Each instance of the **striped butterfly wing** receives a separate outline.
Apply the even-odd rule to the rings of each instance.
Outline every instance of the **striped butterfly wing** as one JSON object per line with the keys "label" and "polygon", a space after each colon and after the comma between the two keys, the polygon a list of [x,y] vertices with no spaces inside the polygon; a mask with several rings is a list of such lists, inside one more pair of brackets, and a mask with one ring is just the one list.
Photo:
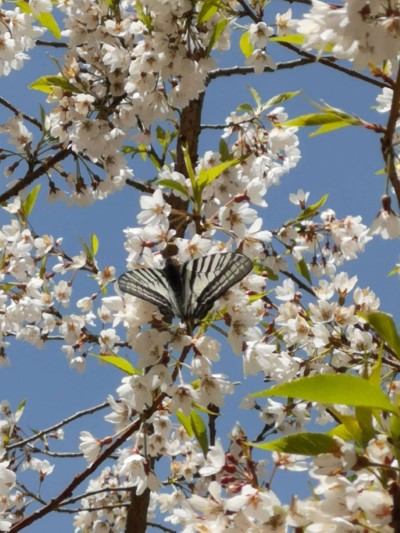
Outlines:
{"label": "striped butterfly wing", "polygon": [[183,306],[183,313],[185,318],[192,318],[196,320],[201,320],[205,317],[212,307],[216,300],[220,298],[227,290],[240,281],[252,270],[252,261],[247,257],[241,254],[233,253],[221,253],[207,256],[185,263],[182,267],[182,280],[184,299]]}
{"label": "striped butterfly wing", "polygon": [[177,306],[174,294],[164,270],[149,268],[141,268],[135,270],[129,271],[121,275],[118,279],[118,285],[121,291],[132,295],[155,305],[159,308],[162,314],[168,317],[174,316],[177,311]]}

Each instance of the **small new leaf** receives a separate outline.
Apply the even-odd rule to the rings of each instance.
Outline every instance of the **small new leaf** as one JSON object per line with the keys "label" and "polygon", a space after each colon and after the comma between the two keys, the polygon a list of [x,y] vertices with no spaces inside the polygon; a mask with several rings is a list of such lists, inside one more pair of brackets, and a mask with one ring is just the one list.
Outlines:
{"label": "small new leaf", "polygon": [[192,409],[190,414],[191,426],[194,434],[205,456],[207,454],[208,448],[207,430],[203,420],[199,413]]}
{"label": "small new leaf", "polygon": [[229,23],[228,19],[221,19],[215,24],[206,51],[206,55],[210,55],[215,45],[218,41],[226,27]]}
{"label": "small new leaf", "polygon": [[97,237],[93,232],[91,235],[91,248],[92,256],[95,257],[97,253],[99,246],[99,242]]}
{"label": "small new leaf", "polygon": [[53,94],[53,86],[60,87],[65,91],[74,93],[81,92],[76,88],[65,78],[61,76],[50,75],[46,76],[43,76],[31,83],[28,87],[30,89],[39,91],[51,94]]}
{"label": "small new leaf", "polygon": [[250,446],[265,450],[281,452],[282,453],[296,454],[310,456],[314,456],[325,453],[335,453],[338,449],[338,443],[332,436],[325,434],[304,432],[283,437],[263,444],[255,443],[248,443]]}
{"label": "small new leaf", "polygon": [[21,213],[24,219],[26,220],[31,212],[36,202],[37,197],[41,187],[39,183],[38,185],[33,188],[28,194],[22,204],[21,209]]}
{"label": "small new leaf", "polygon": [[198,175],[197,181],[197,185],[200,189],[202,191],[205,187],[209,185],[226,170],[226,169],[239,163],[241,159],[237,159],[226,161],[218,165],[208,169],[201,168],[201,169]]}
{"label": "small new leaf", "polygon": [[400,338],[393,320],[390,316],[384,313],[376,312],[366,314],[364,313],[359,313],[367,322],[380,336],[383,340],[392,350],[398,359],[400,360]]}
{"label": "small new leaf", "polygon": [[306,261],[303,258],[302,260],[296,263],[296,270],[311,284],[312,282],[310,274]]}
{"label": "small new leaf", "polygon": [[137,370],[132,366],[130,362],[123,358],[113,354],[111,355],[101,355],[97,354],[89,353],[90,356],[96,358],[100,361],[111,365],[120,370],[126,374],[130,375],[141,374],[141,371]]}
{"label": "small new leaf", "polygon": [[162,179],[164,180],[160,180],[156,183],[160,186],[165,187],[170,189],[175,190],[186,197],[189,198],[189,193],[185,187],[182,184],[171,179]]}
{"label": "small new leaf", "polygon": [[242,52],[245,57],[246,58],[250,57],[254,51],[254,47],[250,40],[249,32],[247,31],[241,35],[239,44],[241,52]]}
{"label": "small new leaf", "polygon": [[297,222],[305,220],[314,217],[317,213],[320,208],[325,204],[328,198],[328,194],[325,194],[317,202],[311,205],[302,211],[296,218],[294,222]]}
{"label": "small new leaf", "polygon": [[55,19],[51,13],[47,12],[43,12],[36,16],[35,15],[36,20],[40,23],[42,27],[44,27],[50,31],[53,36],[57,39],[61,39],[62,35],[58,25]]}
{"label": "small new leaf", "polygon": [[200,25],[205,23],[206,22],[216,14],[220,6],[220,2],[219,2],[215,0],[206,0],[203,4],[203,5],[198,15],[197,24]]}

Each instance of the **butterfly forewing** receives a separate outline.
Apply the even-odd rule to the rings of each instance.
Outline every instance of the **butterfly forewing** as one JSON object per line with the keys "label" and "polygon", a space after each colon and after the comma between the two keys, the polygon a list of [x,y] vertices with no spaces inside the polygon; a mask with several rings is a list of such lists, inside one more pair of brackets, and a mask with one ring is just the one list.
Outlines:
{"label": "butterfly forewing", "polygon": [[147,301],[159,307],[160,311],[168,317],[177,316],[188,322],[198,321],[203,319],[212,307],[216,300],[252,270],[252,261],[242,254],[230,253],[220,253],[185,262],[181,267],[168,260],[163,270],[147,268],[138,269],[123,274],[118,280],[119,287],[122,291]]}
{"label": "butterfly forewing", "polygon": [[183,283],[185,295],[185,306],[184,311],[186,316],[199,320],[202,320],[210,310],[217,299],[225,293],[230,288],[246,276],[252,270],[252,263],[250,259],[242,254],[230,253],[222,253],[207,256],[188,262],[183,266],[182,273],[184,279]]}
{"label": "butterfly forewing", "polygon": [[120,276],[118,280],[118,286],[122,291],[156,305],[165,316],[174,316],[176,313],[176,307],[174,295],[164,271],[159,269],[146,268],[142,268],[127,272]]}

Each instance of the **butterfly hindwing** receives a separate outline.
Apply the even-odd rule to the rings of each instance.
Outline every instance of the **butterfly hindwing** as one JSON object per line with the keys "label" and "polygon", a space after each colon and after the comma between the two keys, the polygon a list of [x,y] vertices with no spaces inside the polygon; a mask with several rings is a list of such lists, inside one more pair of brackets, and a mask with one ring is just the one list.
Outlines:
{"label": "butterfly hindwing", "polygon": [[202,320],[210,310],[217,299],[225,293],[230,288],[244,278],[252,269],[252,261],[247,257],[241,254],[231,253],[221,253],[207,256],[184,263],[182,270],[183,282],[185,297],[185,315],[194,318],[198,320]]}
{"label": "butterfly hindwing", "polygon": [[118,279],[118,286],[122,291],[156,305],[165,316],[172,316],[176,314],[173,294],[167,278],[163,270],[150,268],[141,268],[124,273]]}

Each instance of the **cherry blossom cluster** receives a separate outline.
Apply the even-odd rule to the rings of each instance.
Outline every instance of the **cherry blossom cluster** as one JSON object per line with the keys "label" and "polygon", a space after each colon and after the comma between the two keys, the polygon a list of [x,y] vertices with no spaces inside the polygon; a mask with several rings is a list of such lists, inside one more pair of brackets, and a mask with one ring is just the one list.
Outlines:
{"label": "cherry blossom cluster", "polygon": [[[117,391],[118,399],[109,398],[111,413],[105,418],[115,425],[116,432],[123,431],[137,415],[145,413],[161,390],[163,398],[159,408],[120,453],[118,462],[111,472],[109,468],[89,485],[87,501],[97,506],[114,505],[116,496],[108,490],[116,484],[135,488],[138,495],[147,488],[153,491],[151,509],[167,513],[167,520],[193,530],[198,522],[206,520],[204,509],[211,505],[215,512],[208,520],[210,528],[219,523],[237,527],[262,527],[277,520],[288,523],[309,520],[309,516],[320,513],[322,522],[332,515],[307,501],[295,504],[302,509],[293,518],[287,506],[282,506],[274,492],[264,490],[260,475],[263,465],[245,455],[240,444],[240,430],[232,431],[232,444],[227,455],[220,443],[210,450],[206,460],[197,440],[189,436],[183,427],[171,421],[171,414],[180,412],[188,417],[193,405],[223,407],[227,396],[234,394],[233,376],[215,373],[214,366],[220,358],[221,346],[212,336],[200,331],[192,337],[180,323],[166,328],[158,311],[150,304],[128,295],[104,296],[95,310],[96,294],[81,298],[78,303],[79,312],[70,311],[73,284],[57,277],[87,270],[101,287],[115,277],[114,267],[99,270],[94,260],[84,253],[70,258],[61,248],[61,241],[49,236],[37,236],[18,219],[22,200],[18,198],[6,208],[12,217],[11,223],[2,227],[3,278],[12,288],[2,298],[2,326],[4,349],[9,335],[38,346],[43,345],[56,332],[72,365],[81,371],[85,365],[85,354],[93,344],[105,355],[121,353],[121,346],[129,346],[137,354],[136,367],[149,369],[124,378]],[[267,134],[258,127],[256,136],[250,126],[244,134],[243,120],[232,146],[244,145],[250,154],[245,161],[227,169],[226,189],[219,202],[214,201],[208,189],[216,190],[224,183],[220,175],[203,190],[198,223],[194,217],[189,226],[193,237],[174,239],[180,261],[238,247],[255,260],[259,272],[250,275],[225,296],[219,307],[223,307],[228,339],[234,353],[243,354],[243,375],[262,375],[274,380],[287,381],[303,374],[303,359],[313,358],[307,369],[317,373],[331,372],[337,365],[360,369],[366,354],[377,353],[378,346],[356,313],[377,310],[380,303],[373,293],[356,287],[357,280],[337,271],[340,266],[360,253],[369,239],[367,229],[357,216],[338,221],[331,210],[321,212],[321,223],[307,220],[276,230],[264,230],[260,211],[266,207],[265,194],[298,159],[298,141],[294,131],[285,132],[273,151]],[[125,233],[129,269],[141,264],[153,267],[163,267],[162,251],[175,236],[168,223],[172,208],[158,187],[152,194],[141,196],[138,223],[144,227],[128,228]],[[293,281],[288,278],[275,287],[272,305],[264,298],[250,298],[265,291],[266,276],[260,275],[266,267],[280,277],[287,264],[288,247],[298,261],[311,255],[310,266],[318,260],[323,267],[314,271],[322,280],[313,289],[316,303],[303,304]],[[283,433],[304,427],[308,420],[306,405],[295,405],[291,410],[289,423],[283,404],[270,401],[258,412],[261,420]],[[184,500],[181,490],[161,491],[161,480],[151,465],[151,458],[171,461],[171,479],[189,484],[192,496]],[[87,432],[81,434],[81,450],[90,464],[96,459],[104,443]],[[192,216],[195,206],[191,182],[178,173],[162,169],[160,179],[167,175],[181,185],[189,201],[188,217]],[[76,516],[76,528],[92,527],[104,521],[104,512],[84,512]],[[197,163],[196,174],[221,164],[220,155],[209,152]],[[359,489],[380,491],[382,501],[387,501],[387,493],[366,476]],[[300,191],[289,199],[303,210],[307,207],[309,194]],[[168,366],[186,351],[190,353],[177,374]],[[51,465],[29,461],[44,476],[51,472]],[[106,519],[120,525],[124,515],[118,510]],[[282,346],[275,341],[273,323],[278,328]],[[251,411],[256,407],[253,401],[244,401],[243,407]],[[49,257],[45,273],[41,269],[43,257]],[[266,334],[265,320],[271,326],[271,335]],[[126,331],[125,339],[119,328],[122,323]],[[323,409],[320,421],[326,421],[327,417]],[[255,476],[252,485],[248,482],[250,473]],[[329,363],[323,356],[330,353]],[[368,502],[359,506],[369,509]],[[321,245],[331,239],[332,245]],[[353,302],[347,301],[353,291]],[[217,476],[218,483],[209,476]]]}
{"label": "cherry blossom cluster", "polygon": [[[263,198],[274,179],[267,170],[261,174],[247,170],[261,164],[254,155],[253,160],[228,170],[222,197],[225,202],[215,202],[209,190],[225,183],[219,176],[203,192],[201,236],[196,232],[191,239],[174,239],[180,261],[223,250],[233,245],[260,261],[278,275],[287,267],[285,254],[273,253],[272,242],[290,244],[297,261],[311,256],[310,267],[321,280],[312,290],[317,302],[302,303],[300,293],[290,278],[275,287],[275,301],[270,306],[262,299],[251,300],[248,295],[262,293],[265,289],[265,277],[251,274],[224,298],[223,304],[229,319],[227,337],[234,352],[240,355],[243,347],[243,375],[262,375],[274,381],[288,381],[303,374],[304,369],[317,373],[331,373],[333,368],[345,366],[360,370],[367,355],[378,354],[378,346],[356,311],[367,313],[379,309],[379,301],[371,290],[356,287],[357,279],[337,270],[344,262],[356,258],[371,238],[358,216],[338,220],[331,209],[321,213],[321,223],[307,220],[276,231],[261,230],[262,224],[251,204],[261,209],[267,206]],[[121,453],[120,473],[130,472],[130,482],[139,494],[148,487],[153,491],[151,509],[169,513],[167,520],[194,532],[198,522],[210,529],[218,525],[248,528],[281,521],[290,525],[307,525],[315,515],[323,525],[337,518],[335,510],[310,500],[298,501],[292,509],[281,505],[277,496],[256,483],[248,484],[250,465],[257,470],[263,466],[257,462],[238,467],[244,456],[225,452],[220,442],[209,453],[205,462],[198,443],[183,428],[171,425],[169,415],[180,411],[188,417],[193,404],[223,407],[226,396],[234,393],[231,377],[213,373],[213,365],[219,360],[220,344],[202,332],[191,339],[179,324],[166,329],[152,305],[128,295],[103,298],[101,316],[115,327],[122,322],[127,329],[126,340],[137,355],[137,367],[149,369],[145,375],[137,374],[124,378],[117,392],[119,401],[109,398],[112,413],[106,417],[121,432],[136,413],[146,413],[158,390],[163,392],[162,408],[147,421],[154,430],[144,436],[144,428],[134,436],[132,445]],[[138,220],[145,228],[129,228],[125,231],[129,269],[141,263],[149,267],[162,268],[164,260],[161,253],[175,233],[169,229],[169,216],[172,209],[158,188],[153,194],[141,196]],[[257,408],[261,420],[283,434],[304,428],[309,420],[307,404],[294,404],[289,414],[286,405],[269,400],[263,409]],[[200,479],[191,485],[192,497],[188,499],[177,489],[159,495],[161,482],[150,466],[150,457],[159,459],[168,457],[173,461],[170,478],[183,483],[192,482],[196,472],[200,473]],[[101,441],[86,433],[82,438],[81,449],[91,463],[101,450]],[[193,355],[179,372],[180,384],[175,383],[167,365],[181,353],[193,349]],[[350,506],[348,522],[363,511],[379,514],[378,503],[360,500]],[[366,476],[359,479],[359,490],[366,495],[371,488],[380,493],[380,501],[388,501],[386,489]],[[190,199],[193,185],[180,174],[164,169],[160,178],[176,181],[187,194],[182,196]],[[199,162],[196,172],[220,164],[219,154],[207,153]],[[277,326],[282,345],[277,344],[273,327],[269,337],[260,324],[263,319]],[[309,194],[300,191],[289,199],[305,210]],[[356,463],[350,461],[343,466],[343,479],[351,487],[346,475]],[[280,166],[269,157],[271,173],[280,176]],[[100,520],[98,513],[90,517],[84,512],[76,518],[80,520]],[[313,476],[324,487],[328,476],[324,472]],[[293,469],[290,458],[279,462],[279,468]],[[229,234],[229,244],[216,240],[219,232]],[[254,402],[245,399],[241,407],[252,409],[256,407]],[[329,417],[321,407],[320,423],[326,423]],[[236,205],[234,213],[225,218],[221,213]],[[184,446],[174,444],[177,435],[184,440]],[[291,154],[290,145],[282,144],[286,153]],[[112,328],[107,328],[108,337],[115,338]],[[294,139],[297,148],[297,138],[292,131],[288,138]],[[252,239],[246,238],[255,224]],[[208,477],[218,475],[218,483]],[[189,382],[195,377],[195,389]],[[98,480],[106,488],[102,475]],[[378,519],[371,517],[371,523],[376,524]],[[150,329],[142,329],[150,321]],[[328,465],[333,458],[327,456]],[[321,266],[316,268],[318,257]]]}
{"label": "cherry blossom cluster", "polygon": [[365,69],[371,62],[379,65],[386,60],[397,60],[399,52],[399,42],[400,36],[398,22],[400,11],[398,3],[385,0],[346,0],[343,6],[336,6],[317,0],[312,0],[312,8],[300,19],[285,23],[292,29],[305,37],[303,46],[307,49],[315,49],[321,52],[329,51],[335,58],[351,60],[355,69]]}
{"label": "cherry blossom cluster", "polygon": [[[187,533],[202,531],[266,531],[300,528],[310,532],[372,530],[391,531],[392,507],[389,478],[398,467],[394,446],[386,434],[387,418],[373,420],[374,437],[362,447],[337,439],[337,451],[311,459],[274,452],[271,466],[247,443],[257,436],[237,424],[231,429],[228,446],[212,436],[210,446],[192,429],[192,417],[204,415],[217,419],[232,395],[241,396],[241,407],[261,428],[258,441],[271,434],[288,435],[307,430],[311,409],[317,413],[317,423],[325,425],[332,420],[325,405],[249,398],[241,380],[246,377],[280,383],[304,376],[339,372],[365,375],[377,361],[383,362],[388,381],[399,368],[382,349],[382,339],[369,326],[362,314],[379,311],[380,299],[342,269],[345,263],[358,257],[376,233],[387,239],[400,236],[400,224],[385,194],[380,212],[370,230],[357,215],[338,219],[333,209],[322,209],[323,200],[310,205],[309,193],[300,190],[288,199],[299,208],[298,216],[276,228],[266,227],[267,192],[300,162],[297,128],[281,126],[289,118],[280,99],[243,107],[226,118],[219,151],[208,150],[192,162],[187,158],[185,175],[163,159],[156,179],[141,196],[138,226],[125,229],[127,267],[163,268],[172,245],[177,263],[219,252],[240,251],[252,259],[255,270],[223,296],[206,319],[194,329],[177,321],[167,324],[159,309],[149,303],[118,291],[104,295],[101,290],[116,279],[114,266],[100,267],[88,247],[74,257],[65,252],[61,238],[37,234],[27,222],[26,199],[17,195],[4,209],[11,220],[0,228],[0,365],[6,363],[11,338],[39,347],[57,341],[72,367],[83,372],[89,353],[125,362],[127,353],[132,364],[114,394],[107,397],[110,410],[104,419],[112,425],[112,434],[101,439],[84,430],[80,435],[80,450],[90,468],[108,444],[132,428],[113,463],[91,479],[74,522],[75,532],[124,529],[132,488],[137,497],[151,490],[148,520],[165,516],[165,521]],[[129,1],[61,0],[57,7],[66,15],[63,35],[69,44],[62,71],[51,83],[51,110],[43,125],[43,138],[52,145],[74,154],[81,167],[74,172],[61,171],[71,203],[86,205],[123,187],[133,175],[124,152],[150,152],[154,126],[161,121],[176,121],[179,112],[206,89],[210,71],[217,67],[210,48],[224,51],[230,48],[230,17],[239,16],[243,3],[221,2],[214,11],[202,12],[205,3],[182,0],[144,0],[135,4]],[[292,19],[290,10],[276,19],[279,34],[295,31],[304,37],[303,46],[353,61],[355,69],[390,59],[395,65],[398,53],[397,2],[350,0],[340,7],[313,0],[310,11],[300,19]],[[24,511],[28,501],[23,491],[16,491],[16,469],[36,471],[41,484],[55,466],[35,456],[42,451],[34,437],[24,444],[16,423],[19,419],[6,402],[0,402],[0,530],[7,530]],[[0,75],[19,67],[42,30],[33,25],[35,18],[53,8],[48,0],[30,0],[31,14],[1,11]],[[276,470],[307,471],[315,486],[313,498],[294,498],[290,504],[282,504],[272,483]],[[253,17],[247,36],[254,49],[246,61],[258,73],[276,66],[265,50],[274,29]],[[28,159],[34,137],[19,115],[0,127],[19,157]],[[94,289],[74,302],[76,277],[90,276]],[[230,348],[223,374],[219,369],[224,347],[214,336],[211,324],[226,338]],[[380,95],[378,112],[390,111],[393,93],[389,90]],[[48,171],[53,197],[64,197],[65,192],[55,186]],[[390,382],[390,395],[397,406],[398,384]],[[5,175],[20,178],[18,164],[10,166]],[[185,211],[175,208],[174,198],[187,202]],[[350,416],[350,407],[338,406],[336,412]],[[236,358],[241,364],[240,374],[229,362]]]}
{"label": "cherry blossom cluster", "polygon": [[51,11],[51,2],[46,0],[39,1],[35,0],[30,2],[32,13],[22,12],[19,7],[12,9],[0,9],[0,76],[8,76],[12,70],[17,70],[21,69],[24,63],[30,57],[25,53],[36,45],[35,41],[46,31],[35,20],[34,13],[38,14],[47,11]]}
{"label": "cherry blossom cluster", "polygon": [[[84,2],[78,0],[58,5],[66,13],[64,36],[68,38],[69,51],[63,60],[65,66],[59,84],[54,85],[48,100],[54,105],[49,116],[48,130],[52,136],[100,167],[102,172],[92,172],[89,181],[78,175],[70,174],[66,181],[72,191],[72,201],[82,205],[105,197],[111,192],[122,187],[132,172],[122,152],[122,145],[134,140],[135,146],[145,150],[151,139],[151,127],[155,122],[174,118],[175,109],[184,107],[204,90],[207,74],[216,64],[207,51],[215,24],[224,17],[224,10],[220,10],[207,22],[198,22],[198,5],[185,0],[141,2],[142,14],[132,10],[132,2],[119,2],[118,21],[107,5],[96,1]],[[227,29],[219,37],[215,46],[221,50],[230,47]]]}

